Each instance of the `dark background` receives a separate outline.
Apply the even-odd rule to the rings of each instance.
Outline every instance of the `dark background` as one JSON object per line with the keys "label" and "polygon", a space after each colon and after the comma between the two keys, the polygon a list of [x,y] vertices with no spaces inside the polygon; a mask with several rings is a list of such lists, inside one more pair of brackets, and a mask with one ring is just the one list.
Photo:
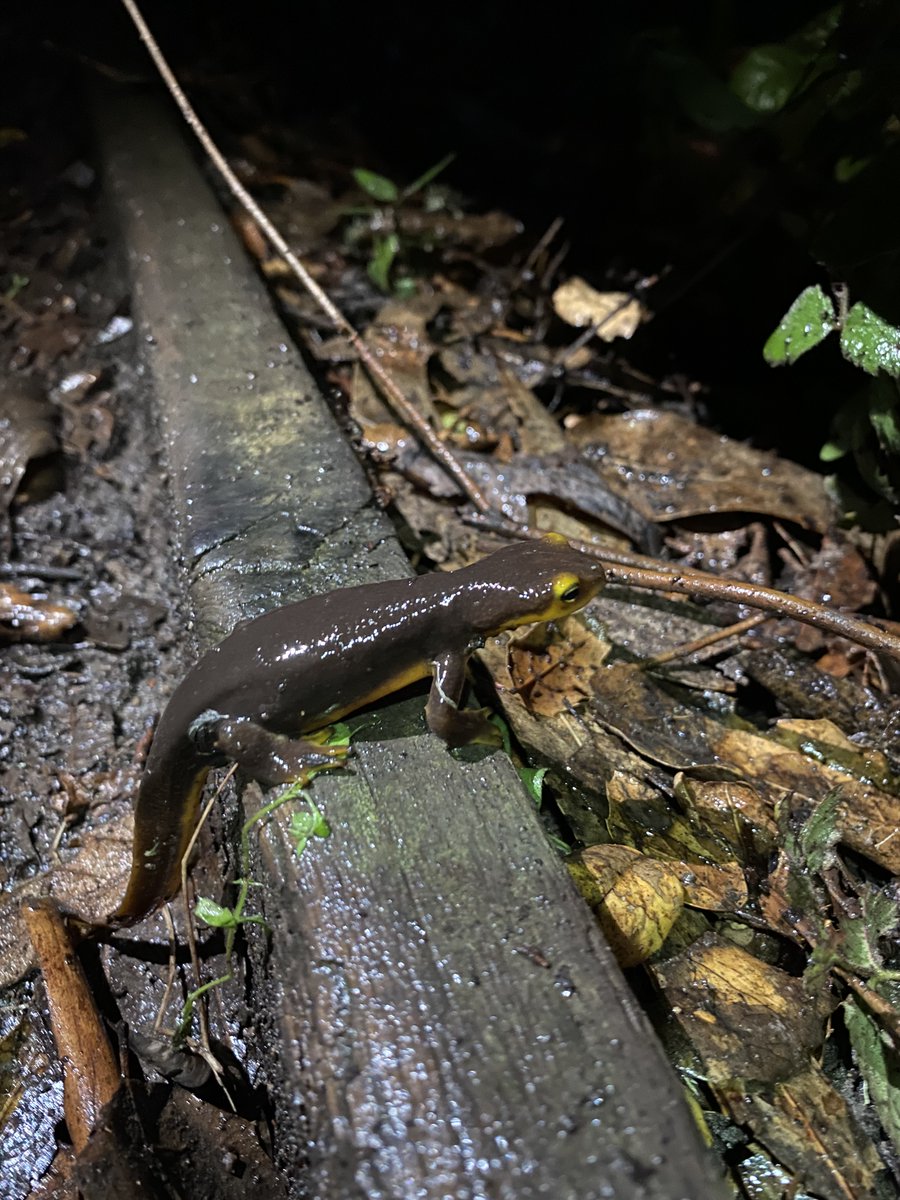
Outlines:
{"label": "dark background", "polygon": [[[559,215],[572,246],[565,268],[599,285],[628,285],[645,274],[662,276],[647,300],[657,316],[625,351],[633,366],[651,375],[680,372],[703,384],[707,416],[721,429],[814,466],[840,404],[859,386],[859,374],[842,361],[834,339],[791,369],[770,370],[760,357],[763,343],[797,293],[809,283],[845,280],[886,319],[900,321],[900,290],[894,285],[900,237],[895,231],[897,155],[884,149],[884,130],[894,111],[899,70],[897,4],[849,4],[837,35],[838,71],[858,70],[865,81],[859,110],[833,114],[822,100],[821,117],[791,136],[791,114],[729,128],[721,94],[733,66],[752,45],[785,39],[823,6],[725,3],[556,6],[286,3],[180,3],[146,0],[143,12],[203,116],[228,152],[241,132],[285,129],[352,152],[361,164],[408,182],[451,150],[459,155],[445,177],[479,208],[500,208],[524,220],[534,240]],[[121,5],[108,0],[86,4],[41,3],[2,15],[8,63],[4,122],[15,126],[23,99],[36,87],[54,96],[44,128],[27,131],[36,140],[53,138],[53,124],[74,120],[81,102],[79,68],[151,77],[150,64]],[[883,177],[860,187],[835,184],[834,161],[877,151]]]}

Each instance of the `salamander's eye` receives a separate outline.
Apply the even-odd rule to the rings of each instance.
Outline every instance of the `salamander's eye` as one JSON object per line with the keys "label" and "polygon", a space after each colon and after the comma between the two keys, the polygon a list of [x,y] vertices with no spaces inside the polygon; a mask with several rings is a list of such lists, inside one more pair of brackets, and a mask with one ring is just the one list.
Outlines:
{"label": "salamander's eye", "polygon": [[556,602],[568,606],[579,601],[583,593],[582,583],[574,573],[562,573],[554,578],[552,590]]}

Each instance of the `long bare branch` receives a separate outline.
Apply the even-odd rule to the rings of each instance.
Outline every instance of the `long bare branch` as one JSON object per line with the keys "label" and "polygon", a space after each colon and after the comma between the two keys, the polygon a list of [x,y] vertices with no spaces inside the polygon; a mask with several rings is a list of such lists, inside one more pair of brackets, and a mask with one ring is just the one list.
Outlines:
{"label": "long bare branch", "polygon": [[434,457],[455,480],[462,491],[480,512],[490,512],[490,504],[461,464],[405,395],[365,343],[357,331],[292,251],[284,238],[240,181],[211,137],[180,86],[134,0],[122,0],[173,99],[232,194],[262,229],[275,251],[288,263],[301,284],[316,301],[341,334],[346,338],[398,417],[413,430]]}

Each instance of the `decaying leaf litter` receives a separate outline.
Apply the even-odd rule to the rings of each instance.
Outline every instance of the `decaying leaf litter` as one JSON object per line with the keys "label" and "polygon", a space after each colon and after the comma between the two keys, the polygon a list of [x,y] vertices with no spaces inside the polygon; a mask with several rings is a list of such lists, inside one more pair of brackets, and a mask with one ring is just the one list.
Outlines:
{"label": "decaying leaf litter", "polygon": [[[557,764],[547,776],[573,872],[626,967],[642,963],[643,975],[668,1005],[675,1057],[720,1133],[724,1118],[744,1149],[744,1182],[766,1164],[816,1195],[875,1195],[886,1164],[894,1172],[896,1132],[894,1080],[899,1029],[894,972],[899,874],[896,664],[813,626],[766,617],[744,633],[653,667],[655,659],[746,617],[748,609],[610,588],[565,628],[518,633],[482,651],[507,722],[533,759]],[[890,580],[878,575],[885,547],[846,528],[822,476],[704,427],[702,387],[639,378],[640,320],[652,317],[652,290],[628,293],[578,284],[575,297],[597,296],[588,321],[591,337],[578,336],[570,293],[560,284],[569,269],[554,241],[531,248],[526,234],[495,221],[493,239],[466,239],[468,217],[448,188],[412,197],[348,170],[330,188],[282,174],[271,216],[298,231],[297,248],[505,519],[560,531],[600,552],[660,551],[667,561],[772,587],[855,613],[876,610]],[[341,399],[382,501],[399,517],[411,545],[443,568],[466,562],[498,541],[475,522],[459,521],[457,488],[391,413],[340,338],[262,253],[284,310]],[[405,238],[413,206],[443,212],[425,236]],[[589,324],[630,305],[635,318],[611,337]],[[395,230],[390,272],[374,265],[384,228]]]}
{"label": "decaying leaf litter", "polygon": [[[549,775],[574,865],[614,942],[621,936],[626,964],[653,957],[642,969],[666,997],[683,1028],[677,1058],[738,1124],[753,1130],[746,1162],[771,1154],[817,1195],[865,1195],[881,1166],[872,1145],[891,1151],[820,1069],[839,1053],[844,1028],[888,1139],[894,1142],[892,942],[896,932],[896,707],[889,694],[893,667],[839,639],[772,621],[681,661],[645,670],[643,664],[747,614],[610,588],[581,620],[555,635],[525,633],[483,653],[518,741],[537,758],[565,764]],[[500,516],[618,551],[665,552],[672,563],[715,570],[857,611],[878,602],[878,545],[837,530],[838,517],[820,477],[702,428],[702,390],[679,381],[646,381],[588,324],[589,338],[565,321],[578,314],[556,302],[566,272],[555,239],[534,242],[508,217],[473,218],[434,183],[408,197],[348,169],[338,175],[345,192],[278,172],[283,201],[276,220],[334,238],[296,246],[364,332],[367,344],[456,452]],[[399,519],[415,552],[443,566],[456,566],[500,542],[489,531],[459,522],[454,487],[385,408],[363,372],[305,300],[281,281],[278,296],[330,383],[342,392],[349,424],[370,461],[379,494]],[[652,314],[652,296],[610,288],[591,311],[617,319],[631,309],[632,357],[639,362],[639,320]]]}
{"label": "decaying leaf litter", "polygon": [[[64,1109],[62,1061],[73,1048],[54,1046],[45,1018],[46,996],[19,913],[24,896],[50,893],[82,912],[98,913],[119,898],[130,858],[132,794],[154,715],[187,666],[189,650],[176,641],[182,595],[170,568],[169,523],[164,497],[155,485],[157,450],[122,281],[125,271],[108,249],[113,239],[98,211],[96,176],[78,112],[71,103],[75,82],[55,64],[54,84],[40,89],[39,103],[53,113],[54,145],[6,130],[0,160],[4,200],[4,273],[0,290],[0,350],[4,367],[0,412],[0,641],[0,787],[3,896],[0,900],[0,1048],[0,1196],[19,1199],[42,1185],[56,1187],[75,1165],[81,1184],[124,1195],[144,1168],[133,1160],[133,1145],[143,1139],[170,1160],[170,1180],[183,1164],[183,1186],[225,1196],[257,1180],[267,1195],[278,1195],[258,1097],[250,1113],[238,1083],[228,1080],[246,1115],[236,1117],[213,1091],[214,1105],[176,1087],[150,1123],[145,1103],[137,1124],[130,1095],[122,1094],[105,1130],[76,1161],[61,1126],[64,1118],[76,1129],[78,1110]],[[95,956],[87,955],[94,1004],[114,995],[116,1008],[135,1030],[151,1031],[166,970],[105,948],[101,973]],[[20,120],[29,129],[36,111],[25,106]],[[102,1049],[95,1040],[86,1045],[89,1063]],[[238,1023],[230,1022],[232,1045],[240,1048]],[[65,990],[55,988],[54,1002],[73,1002]],[[140,1070],[132,1058],[127,1069],[133,1083]],[[76,1030],[85,1021],[75,1008]]]}

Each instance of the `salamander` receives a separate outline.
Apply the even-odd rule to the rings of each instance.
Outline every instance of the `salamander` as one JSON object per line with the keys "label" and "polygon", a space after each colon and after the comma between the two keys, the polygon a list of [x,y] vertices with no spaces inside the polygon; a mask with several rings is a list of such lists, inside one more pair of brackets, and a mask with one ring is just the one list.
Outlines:
{"label": "salamander", "polygon": [[488,722],[486,711],[460,708],[467,658],[489,636],[520,625],[560,618],[583,607],[604,585],[604,571],[592,558],[571,548],[563,537],[552,534],[538,541],[510,545],[467,567],[451,572],[343,588],[281,607],[243,623],[199,660],[176,688],[159,721],[138,788],[130,879],[123,900],[107,920],[112,926],[129,925],[149,914],[179,891],[181,863],[195,827],[200,796],[210,767],[231,760],[264,785],[291,783],[315,766],[337,765],[346,751],[312,743],[303,737],[404,686],[431,675],[432,683],[425,710],[427,725],[451,747],[479,741],[497,745],[497,729]]}

